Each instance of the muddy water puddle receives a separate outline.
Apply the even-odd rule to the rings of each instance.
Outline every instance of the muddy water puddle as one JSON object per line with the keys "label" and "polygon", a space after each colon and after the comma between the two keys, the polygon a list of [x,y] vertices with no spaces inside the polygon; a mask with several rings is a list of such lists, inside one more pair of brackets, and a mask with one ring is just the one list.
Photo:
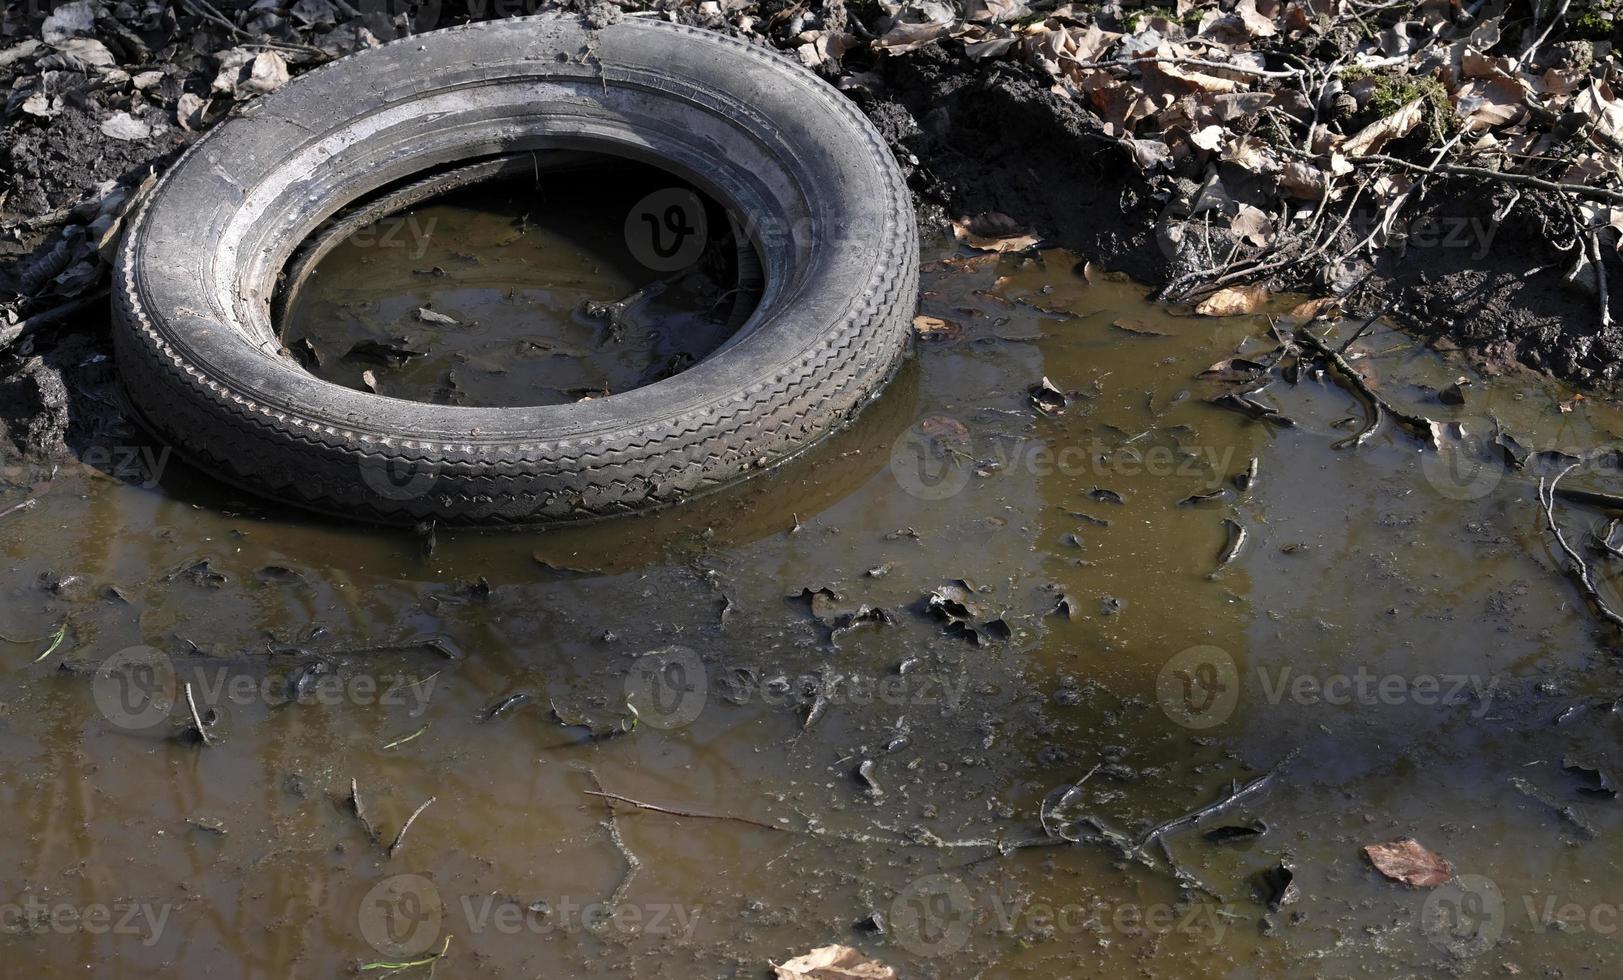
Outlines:
{"label": "muddy water puddle", "polygon": [[[1353,392],[1279,346],[1266,315],[1210,319],[1152,305],[1137,285],[1079,272],[1075,255],[985,258],[931,243],[921,312],[941,322],[885,398],[812,457],[668,514],[546,534],[439,533],[431,554],[416,536],[314,520],[237,495],[151,450],[158,480],[109,466],[8,467],[1,517],[0,836],[0,952],[28,976],[362,975],[755,976],[815,946],[847,943],[911,976],[1241,976],[1587,972],[1616,964],[1618,725],[1615,645],[1564,571],[1537,499],[1538,479],[1623,430],[1615,407],[1525,379],[1491,380],[1399,333],[1367,329],[1347,351],[1392,405],[1439,420],[1441,452],[1392,422],[1350,447],[1370,410]],[[1360,848],[1409,836],[1453,862],[1456,883],[1423,890],[1382,879]],[[1558,498],[1553,511],[1607,585],[1609,566],[1586,542],[1606,511]],[[1267,380],[1236,357],[1281,373],[1240,412],[1210,400]],[[1615,473],[1597,462],[1566,476],[1563,486],[1616,489]],[[1213,816],[1150,831],[1263,780]]]}

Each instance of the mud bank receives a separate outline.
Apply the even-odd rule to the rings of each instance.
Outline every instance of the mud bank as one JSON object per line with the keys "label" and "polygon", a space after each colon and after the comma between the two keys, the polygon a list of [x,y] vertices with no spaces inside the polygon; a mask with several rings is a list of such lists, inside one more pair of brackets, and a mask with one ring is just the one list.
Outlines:
{"label": "mud bank", "polygon": [[[1298,2],[1279,8],[1274,28],[1245,14],[1256,6],[1199,5],[1176,21],[1159,10],[970,4],[960,13],[929,3],[848,6],[841,0],[799,4],[415,3],[402,0],[353,7],[312,0],[289,6],[144,7],[80,2],[8,12],[0,39],[0,71],[10,77],[0,192],[0,372],[52,370],[30,359],[76,337],[91,358],[109,353],[97,307],[50,324],[31,320],[100,289],[124,218],[139,202],[141,188],[201,132],[291,76],[333,58],[408,34],[507,14],[574,9],[605,23],[623,16],[659,16],[743,36],[783,51],[829,79],[864,109],[904,163],[927,228],[992,216],[1189,303],[1226,280],[1337,297],[1348,314],[1381,313],[1437,344],[1461,347],[1485,367],[1534,369],[1585,386],[1611,388],[1623,362],[1623,332],[1604,318],[1623,281],[1612,225],[1573,206],[1608,192],[1596,186],[1577,199],[1495,179],[1438,172],[1417,178],[1396,164],[1309,202],[1288,197],[1236,154],[1240,144],[1292,151],[1293,139],[1268,129],[1298,125],[1349,147],[1392,111],[1393,94],[1424,93],[1401,108],[1414,118],[1430,105],[1425,72],[1470,76],[1472,51],[1520,53],[1513,66],[1604,94],[1612,67],[1608,41],[1566,41],[1579,26],[1561,21],[1532,42],[1517,4],[1500,0],[1444,23],[1428,12],[1383,11],[1364,36],[1349,34],[1336,4],[1316,22],[1295,16]],[[1560,150],[1575,167],[1596,154],[1569,145],[1574,132],[1603,149],[1617,141],[1576,109],[1550,123],[1539,105],[1520,125],[1547,150],[1554,138],[1537,127],[1567,127]],[[1189,77],[1101,67],[1103,52],[1177,62],[1192,53],[1235,60],[1236,70]],[[1150,98],[1169,122],[1146,139],[1119,121],[1121,99]],[[1425,156],[1428,123],[1361,147]],[[1411,62],[1355,81],[1342,62],[1391,51]],[[4,399],[7,428],[34,427],[28,397]],[[1572,101],[1609,125],[1609,93]],[[1319,86],[1314,104],[1283,91],[1302,79],[1274,79],[1295,73]],[[111,407],[87,403],[73,416],[107,415]],[[1269,93],[1242,90],[1245,78],[1276,86]],[[1401,210],[1384,199],[1403,187]],[[1230,143],[1210,151],[1218,128]],[[1458,112],[1478,104],[1459,94]],[[1196,133],[1192,119],[1217,121]]]}

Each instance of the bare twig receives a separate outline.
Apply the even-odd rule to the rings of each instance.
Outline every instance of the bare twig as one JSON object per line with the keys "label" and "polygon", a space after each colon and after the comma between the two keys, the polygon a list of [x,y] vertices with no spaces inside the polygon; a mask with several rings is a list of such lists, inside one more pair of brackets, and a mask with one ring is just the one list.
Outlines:
{"label": "bare twig", "polygon": [[376,829],[368,818],[358,786],[358,781],[353,777],[351,782],[349,803],[352,811],[360,822],[368,837],[375,843],[381,842]]}
{"label": "bare twig", "polygon": [[597,793],[604,801],[608,816],[606,823],[611,840],[625,861],[627,867],[608,904],[608,915],[600,922],[604,926],[622,904],[624,898],[641,867],[642,862],[626,843],[620,830],[614,800],[607,793],[595,770],[587,769],[587,774],[597,788]]}
{"label": "bare twig", "polygon": [[1564,469],[1550,480],[1547,487],[1544,477],[1540,476],[1538,487],[1539,500],[1544,510],[1548,527],[1569,564],[1569,572],[1600,616],[1615,627],[1623,629],[1623,618],[1608,605],[1598,588],[1591,567],[1581,554],[1568,543],[1554,516],[1553,507],[1557,488],[1561,480],[1582,463],[1575,462]]}
{"label": "bare twig", "polygon": [[213,745],[213,739],[203,722],[192,690],[192,686],[189,682],[185,684],[185,696],[195,728],[204,746]]}
{"label": "bare twig", "polygon": [[38,505],[40,497],[33,497],[20,502],[5,509],[0,511],[0,518],[2,518],[18,512],[29,510]]}
{"label": "bare twig", "polygon": [[432,804],[437,801],[437,797],[431,797],[422,804],[408,817],[395,838],[387,850],[387,857],[392,858],[401,849],[406,834],[421,814]]}
{"label": "bare twig", "polygon": [[1559,182],[1524,174],[1494,170],[1488,168],[1454,164],[1435,164],[1429,167],[1398,158],[1379,154],[1345,157],[1350,164],[1368,166],[1379,164],[1396,166],[1413,171],[1430,174],[1440,173],[1483,178],[1614,204],[1623,203],[1623,191],[1594,186]]}
{"label": "bare twig", "polygon": [[1228,62],[1204,59],[1181,57],[1161,57],[1145,56],[1100,61],[1074,62],[1074,68],[1088,69],[1132,68],[1141,64],[1152,63],[1180,65],[1224,70],[1259,78],[1296,79],[1308,75],[1306,71],[1296,69],[1274,70],[1252,68]]}
{"label": "bare twig", "polygon": [[0,351],[12,344],[41,330],[65,320],[106,300],[110,290],[104,286],[85,295],[34,315],[8,327],[0,327]]}
{"label": "bare twig", "polygon": [[1421,440],[1431,441],[1432,420],[1403,411],[1392,404],[1368,384],[1361,374],[1357,372],[1339,351],[1330,347],[1304,327],[1296,332],[1296,338],[1322,356],[1330,363],[1334,371],[1370,405],[1372,417],[1366,427],[1354,436],[1336,443],[1337,447],[1348,445],[1359,446],[1370,437],[1385,415],[1389,415]]}

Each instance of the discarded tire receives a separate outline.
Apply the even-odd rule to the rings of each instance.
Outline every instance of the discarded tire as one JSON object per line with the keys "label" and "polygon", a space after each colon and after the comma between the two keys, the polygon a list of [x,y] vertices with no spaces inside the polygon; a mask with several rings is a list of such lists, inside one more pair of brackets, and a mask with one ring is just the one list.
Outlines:
{"label": "discarded tire", "polygon": [[[532,524],[572,522],[649,509],[720,487],[788,459],[850,421],[883,387],[907,351],[917,290],[917,241],[907,189],[884,143],[853,104],[807,71],[774,53],[716,34],[656,21],[628,20],[595,31],[575,17],[542,16],[433,32],[369,50],[310,72],[215,128],[191,147],[161,182],[121,250],[115,296],[117,359],[133,404],[149,427],[202,467],[246,488],[301,506],[385,523]],[[341,208],[389,186],[468,159],[550,149],[594,150],[642,160],[682,175],[732,208],[748,228],[766,275],[763,295],[753,314],[721,349],[677,376],[631,391],[576,404],[520,408],[473,408],[408,402],[331,385],[307,373],[282,349],[270,311],[277,277],[304,238]]]}

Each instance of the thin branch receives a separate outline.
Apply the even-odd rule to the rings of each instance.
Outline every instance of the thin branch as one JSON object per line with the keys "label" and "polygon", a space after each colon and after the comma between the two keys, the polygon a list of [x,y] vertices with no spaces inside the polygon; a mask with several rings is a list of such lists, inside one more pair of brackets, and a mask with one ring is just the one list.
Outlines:
{"label": "thin branch", "polygon": [[430,797],[409,816],[401,828],[393,842],[389,846],[387,850],[387,857],[392,858],[401,849],[406,834],[421,814],[432,804],[437,801],[437,797]]}
{"label": "thin branch", "polygon": [[1623,618],[1608,605],[1596,585],[1591,567],[1581,554],[1568,543],[1553,514],[1553,506],[1557,488],[1561,480],[1582,462],[1575,462],[1565,468],[1546,485],[1544,477],[1540,475],[1538,487],[1539,500],[1544,509],[1547,524],[1560,549],[1569,562],[1569,572],[1602,618],[1615,627],[1623,630]]}
{"label": "thin branch", "polygon": [[1558,182],[1523,174],[1494,170],[1488,168],[1453,164],[1436,164],[1430,167],[1382,154],[1345,157],[1349,163],[1362,166],[1389,165],[1428,174],[1441,173],[1486,178],[1558,193],[1570,194],[1586,199],[1616,204],[1623,203],[1623,191],[1587,185]]}

